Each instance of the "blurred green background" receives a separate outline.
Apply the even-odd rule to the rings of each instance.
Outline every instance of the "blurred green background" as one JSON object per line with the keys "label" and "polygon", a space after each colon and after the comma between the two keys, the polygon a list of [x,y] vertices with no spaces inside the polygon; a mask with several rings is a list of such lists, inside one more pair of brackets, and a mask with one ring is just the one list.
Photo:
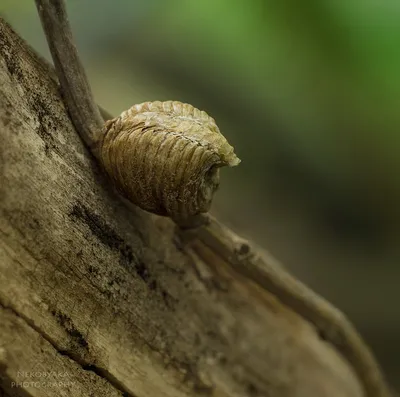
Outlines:
{"label": "blurred green background", "polygon": [[[400,2],[393,0],[291,0],[281,1],[239,0],[113,0],[66,0],[78,48],[88,72],[98,103],[116,115],[136,103],[151,100],[178,100],[187,102],[211,114],[242,160],[238,168],[222,170],[222,185],[215,199],[213,212],[240,233],[266,248],[296,275],[339,307],[351,318],[377,354],[393,384],[400,388],[400,245]],[[0,12],[27,41],[41,53],[50,59],[33,0],[1,0]]]}

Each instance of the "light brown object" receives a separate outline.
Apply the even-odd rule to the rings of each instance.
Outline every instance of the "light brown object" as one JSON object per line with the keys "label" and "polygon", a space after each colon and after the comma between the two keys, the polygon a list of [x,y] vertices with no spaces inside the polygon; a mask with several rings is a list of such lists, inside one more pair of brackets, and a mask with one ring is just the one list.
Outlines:
{"label": "light brown object", "polygon": [[174,219],[184,219],[206,212],[210,209],[213,195],[219,184],[219,168],[223,166],[235,166],[240,162],[233,149],[220,132],[213,118],[190,105],[176,101],[155,101],[135,105],[115,119],[108,121],[103,129],[97,150],[98,156],[109,176],[120,191],[132,202],[143,209],[157,214],[169,216]]}
{"label": "light brown object", "polygon": [[136,205],[148,211],[161,215],[168,215],[181,225],[194,225],[193,216],[209,211],[213,195],[219,184],[219,168],[225,165],[232,166],[239,164],[239,160],[211,117],[190,105],[175,101],[159,102],[147,102],[134,106],[119,117],[109,121],[104,125],[103,119],[96,105],[82,64],[75,48],[64,2],[60,0],[36,0],[37,8],[46,34],[65,102],[75,127],[86,144],[101,163],[121,193]]}

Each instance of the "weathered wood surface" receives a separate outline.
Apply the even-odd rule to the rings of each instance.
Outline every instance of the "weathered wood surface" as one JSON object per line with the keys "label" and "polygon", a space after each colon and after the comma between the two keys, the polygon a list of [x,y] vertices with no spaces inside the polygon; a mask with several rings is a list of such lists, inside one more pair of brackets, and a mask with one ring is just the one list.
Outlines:
{"label": "weathered wood surface", "polygon": [[[182,247],[171,220],[150,215],[127,205],[113,190],[74,130],[62,103],[57,85],[40,59],[0,19],[0,164],[1,168],[0,263],[0,384],[6,395],[57,396],[186,396],[361,397],[365,395],[355,372],[334,348],[323,340],[309,323],[267,291],[241,276],[230,266],[209,251],[207,263]],[[46,374],[48,383],[38,384],[38,379]]]}

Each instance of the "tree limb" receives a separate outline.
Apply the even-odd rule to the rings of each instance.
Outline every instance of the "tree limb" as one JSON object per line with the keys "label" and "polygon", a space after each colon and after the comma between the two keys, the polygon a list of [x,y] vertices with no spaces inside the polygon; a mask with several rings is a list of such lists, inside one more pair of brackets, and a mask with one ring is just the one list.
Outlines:
{"label": "tree limb", "polygon": [[[306,396],[337,397],[386,396],[386,387],[373,358],[357,357],[355,362],[334,340],[335,336],[325,335],[328,342],[318,332],[326,326],[315,321],[303,308],[309,296],[315,299],[315,295],[302,285],[296,296],[306,298],[299,303],[295,295],[282,295],[282,288],[258,278],[262,274],[289,275],[272,261],[244,248],[247,244],[213,220],[194,234],[176,229],[171,220],[154,216],[127,205],[112,189],[74,130],[48,68],[4,22],[0,19],[0,128],[2,139],[0,150],[1,170],[0,265],[1,383],[3,389],[11,391],[11,382],[27,378],[18,375],[25,365],[49,371],[64,368],[76,382],[73,396],[88,395],[88,377],[93,384],[89,389],[97,395],[168,396],[192,396],[196,395],[297,397]],[[66,390],[61,387],[55,390],[32,387],[13,391],[37,396],[58,395]],[[372,380],[366,379],[357,359],[374,370]],[[261,273],[246,275],[245,265],[262,267]],[[338,312],[329,305],[332,314]],[[370,352],[361,344],[362,351]]]}

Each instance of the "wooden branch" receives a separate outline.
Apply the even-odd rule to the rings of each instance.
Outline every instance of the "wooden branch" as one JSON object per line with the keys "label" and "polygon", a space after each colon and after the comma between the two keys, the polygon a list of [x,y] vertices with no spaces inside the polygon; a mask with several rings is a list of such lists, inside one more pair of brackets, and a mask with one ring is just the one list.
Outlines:
{"label": "wooden branch", "polygon": [[390,396],[378,365],[371,352],[348,319],[336,308],[292,276],[278,263],[271,258],[268,259],[253,247],[251,243],[241,238],[210,216],[209,221],[200,227],[196,231],[190,232],[201,245],[195,244],[200,257],[207,261],[207,257],[203,255],[205,247],[212,248],[219,258],[224,260],[241,274],[254,282],[260,287],[273,294],[282,302],[311,323],[316,329],[321,337],[331,344],[350,362],[364,384],[365,391],[368,396]]}
{"label": "wooden branch", "polygon": [[[237,237],[213,220],[194,235],[177,229],[170,220],[150,215],[128,205],[114,192],[73,128],[48,67],[18,37],[4,21],[0,20],[0,168],[1,172],[0,199],[1,204],[0,227],[0,386],[9,395],[51,396],[67,395],[192,396],[198,395],[295,397],[299,396],[344,397],[388,396],[378,366],[371,384],[343,351],[319,335],[318,325],[294,302],[282,295],[280,288],[254,281],[258,276],[246,275],[243,268],[249,258],[260,258],[258,254],[250,255],[242,244],[229,247]],[[276,264],[271,260],[259,259],[263,272],[276,271]],[[28,384],[46,374],[49,381],[59,382],[58,386]],[[60,373],[67,373],[69,384],[60,383]],[[301,291],[315,296],[303,286]]]}

